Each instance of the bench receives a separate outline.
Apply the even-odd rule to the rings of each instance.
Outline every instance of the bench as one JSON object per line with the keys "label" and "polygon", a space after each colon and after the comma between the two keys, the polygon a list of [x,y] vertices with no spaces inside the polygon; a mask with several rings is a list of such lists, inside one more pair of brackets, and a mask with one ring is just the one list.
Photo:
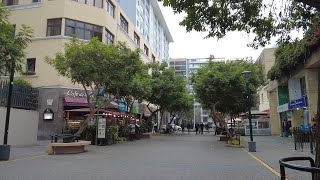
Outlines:
{"label": "bench", "polygon": [[48,145],[48,149],[47,152],[49,155],[60,154],[71,154],[80,153],[85,151],[85,146],[89,145],[92,143],[89,141],[77,141],[79,142],[63,143],[51,143]]}
{"label": "bench", "polygon": [[223,141],[228,141],[232,138],[231,137],[224,135],[215,135],[221,139],[218,140]]}

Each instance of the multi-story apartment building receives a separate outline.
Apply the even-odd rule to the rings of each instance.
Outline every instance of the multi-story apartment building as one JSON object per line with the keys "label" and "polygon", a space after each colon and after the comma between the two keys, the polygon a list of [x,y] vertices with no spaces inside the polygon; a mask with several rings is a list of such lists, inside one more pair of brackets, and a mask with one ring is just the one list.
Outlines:
{"label": "multi-story apartment building", "polygon": [[[198,69],[209,62],[209,58],[195,58],[191,59],[185,58],[177,58],[175,59],[169,59],[169,66],[170,68],[174,68],[176,74],[182,75],[187,81],[192,74],[192,73],[196,73]],[[194,102],[194,123],[198,122],[198,123],[202,122],[206,123],[207,122],[213,122],[212,118],[209,115],[207,110],[202,108],[200,103],[195,101]],[[192,94],[194,93],[193,86],[189,83],[187,84],[189,91],[189,93]],[[221,61],[225,62],[225,58],[214,58],[213,61]]]}
{"label": "multi-story apartment building", "polygon": [[124,11],[135,25],[138,31],[145,39],[149,43],[151,48],[155,53],[161,60],[169,60],[169,43],[173,42],[173,40],[164,18],[162,14],[157,0],[117,0],[119,4]]}
{"label": "multi-story apartment building", "polygon": [[[107,44],[113,44],[119,41],[125,42],[132,49],[141,48],[141,59],[145,62],[159,61],[161,59],[149,43],[136,27],[135,22],[133,24],[129,17],[120,7],[116,0],[2,0],[3,4],[12,10],[9,20],[18,30],[23,23],[29,26],[34,30],[34,36],[31,43],[26,50],[25,69],[25,73],[15,75],[15,77],[26,79],[35,87],[39,87],[41,100],[39,102],[39,137],[48,137],[48,134],[52,134],[61,133],[61,129],[63,128],[65,115],[64,111],[73,108],[70,106],[81,106],[87,102],[81,85],[71,83],[70,79],[58,75],[55,69],[45,62],[45,56],[53,57],[58,52],[63,52],[65,43],[69,42],[71,35],[75,34],[78,39],[86,41],[94,37]],[[43,112],[47,109],[51,109],[55,114],[53,121],[43,121]],[[4,79],[9,76],[1,76]],[[150,37],[154,34],[150,34]]]}

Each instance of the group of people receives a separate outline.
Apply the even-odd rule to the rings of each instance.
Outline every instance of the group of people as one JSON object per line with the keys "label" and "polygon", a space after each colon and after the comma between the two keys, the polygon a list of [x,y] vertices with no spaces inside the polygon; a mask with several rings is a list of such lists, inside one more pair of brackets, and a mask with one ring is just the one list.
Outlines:
{"label": "group of people", "polygon": [[206,128],[206,129],[209,134],[209,124],[203,124],[203,122],[199,123],[201,124],[195,123],[196,134],[203,134],[204,128]]}

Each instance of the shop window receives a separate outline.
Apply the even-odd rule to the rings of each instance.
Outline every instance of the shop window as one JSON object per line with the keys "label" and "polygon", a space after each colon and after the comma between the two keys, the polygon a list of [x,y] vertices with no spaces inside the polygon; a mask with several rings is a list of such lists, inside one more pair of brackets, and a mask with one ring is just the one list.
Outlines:
{"label": "shop window", "polygon": [[60,18],[58,19],[48,19],[47,22],[47,36],[54,36],[61,35],[61,23],[62,19]]}
{"label": "shop window", "polygon": [[268,129],[269,127],[269,122],[258,122],[258,128],[261,129]]}

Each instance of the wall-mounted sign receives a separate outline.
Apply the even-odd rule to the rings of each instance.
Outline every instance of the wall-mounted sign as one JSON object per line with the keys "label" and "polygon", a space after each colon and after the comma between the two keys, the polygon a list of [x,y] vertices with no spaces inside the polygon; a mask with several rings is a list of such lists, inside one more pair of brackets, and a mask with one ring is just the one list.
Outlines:
{"label": "wall-mounted sign", "polygon": [[308,107],[308,105],[307,98],[305,97],[289,102],[288,105],[288,109],[290,110],[301,107]]}
{"label": "wall-mounted sign", "polygon": [[54,116],[54,114],[52,110],[50,109],[46,109],[43,113],[43,119],[46,120],[53,120]]}

